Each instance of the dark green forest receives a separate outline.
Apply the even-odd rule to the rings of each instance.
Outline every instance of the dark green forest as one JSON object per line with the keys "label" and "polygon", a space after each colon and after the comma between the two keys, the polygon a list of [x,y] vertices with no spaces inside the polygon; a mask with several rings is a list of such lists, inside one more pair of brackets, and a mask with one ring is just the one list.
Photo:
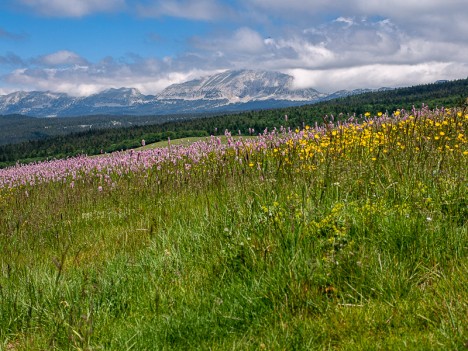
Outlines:
{"label": "dark green forest", "polygon": [[[226,113],[222,115],[168,116],[121,117],[111,116],[93,116],[80,119],[56,119],[59,121],[46,121],[51,125],[56,124],[54,128],[59,129],[59,123],[69,123],[74,126],[92,124],[102,126],[98,128],[89,128],[80,132],[66,133],[67,128],[60,129],[60,135],[50,136],[37,134],[34,140],[18,143],[0,145],[0,167],[5,167],[19,162],[24,163],[54,158],[62,158],[83,154],[92,155],[104,152],[110,152],[138,147],[143,139],[148,143],[185,137],[195,137],[224,134],[226,129],[236,134],[240,131],[245,136],[253,129],[255,134],[262,132],[266,128],[270,129],[281,127],[300,128],[306,124],[314,125],[332,117],[336,120],[353,117],[362,118],[363,113],[392,112],[398,109],[409,109],[426,105],[431,108],[459,106],[464,103],[468,95],[468,79],[430,84],[362,94],[296,107],[235,113]],[[22,125],[29,123],[44,123],[43,119],[32,118],[23,116],[3,116],[0,120],[1,133],[19,134]],[[106,127],[110,120],[114,122],[112,127]]]}
{"label": "dark green forest", "polygon": [[93,115],[73,117],[53,118],[41,118],[22,115],[0,115],[0,145],[15,144],[26,141],[39,140],[61,135],[66,135],[91,130],[132,127],[139,125],[151,125],[165,123],[171,121],[179,121],[196,118],[214,116],[220,114],[210,113],[187,115],[189,114],[170,115],[150,115],[140,116],[126,115],[122,116],[106,115]]}

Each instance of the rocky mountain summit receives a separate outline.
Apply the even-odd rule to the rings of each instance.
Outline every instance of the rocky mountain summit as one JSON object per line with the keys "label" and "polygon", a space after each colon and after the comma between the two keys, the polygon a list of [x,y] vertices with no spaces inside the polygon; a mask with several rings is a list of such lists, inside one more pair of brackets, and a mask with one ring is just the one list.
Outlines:
{"label": "rocky mountain summit", "polygon": [[293,89],[293,77],[279,72],[243,70],[236,71],[228,71],[211,76],[178,84],[174,84],[168,87],[156,97],[161,100],[173,99],[190,100],[228,100],[230,104],[243,103],[253,101],[277,100],[292,101],[316,101],[326,96],[326,94],[321,93],[314,89]]}

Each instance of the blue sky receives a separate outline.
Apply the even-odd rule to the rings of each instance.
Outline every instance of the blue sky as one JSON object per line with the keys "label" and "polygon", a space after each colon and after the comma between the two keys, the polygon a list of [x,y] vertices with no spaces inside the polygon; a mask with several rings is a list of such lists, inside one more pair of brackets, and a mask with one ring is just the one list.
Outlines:
{"label": "blue sky", "polygon": [[19,90],[48,90],[86,96],[112,87],[135,87],[147,94],[156,94],[168,85],[230,69],[259,69],[280,71],[294,76],[296,87],[312,87],[324,92],[367,87],[404,86],[432,82],[439,79],[467,78],[468,74],[468,22],[466,18],[466,0],[340,0],[331,2],[326,0],[88,0],[2,0],[0,4],[0,95]]}

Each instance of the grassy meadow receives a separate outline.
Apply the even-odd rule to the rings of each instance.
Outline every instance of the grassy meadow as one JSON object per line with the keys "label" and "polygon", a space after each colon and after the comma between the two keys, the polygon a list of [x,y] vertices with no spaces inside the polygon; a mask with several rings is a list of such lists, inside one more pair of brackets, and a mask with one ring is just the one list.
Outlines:
{"label": "grassy meadow", "polygon": [[213,138],[192,143],[87,158],[82,157],[0,169],[0,350],[444,350],[463,350],[468,345],[468,112],[460,109],[424,109],[410,111],[398,110],[390,115],[374,112],[361,119],[335,123],[330,119],[322,126],[293,130],[270,130],[255,138]]}
{"label": "grassy meadow", "polygon": [[[195,142],[202,141],[207,141],[211,138],[207,137],[184,137],[186,138],[181,138],[173,140],[170,139],[153,143],[147,144],[143,146],[133,149],[135,151],[139,151],[157,148],[161,148],[166,147],[177,145],[189,146],[191,144]],[[255,137],[250,135],[248,136],[229,136],[229,140],[234,141],[241,139],[249,139]],[[228,137],[224,136],[218,136],[219,140],[223,143],[226,143],[228,140]]]}

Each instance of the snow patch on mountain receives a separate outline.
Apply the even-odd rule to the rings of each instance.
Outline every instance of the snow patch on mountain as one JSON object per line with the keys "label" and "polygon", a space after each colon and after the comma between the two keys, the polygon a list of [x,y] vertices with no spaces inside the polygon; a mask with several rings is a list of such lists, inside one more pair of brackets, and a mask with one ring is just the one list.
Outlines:
{"label": "snow patch on mountain", "polygon": [[301,101],[315,101],[327,95],[320,93],[314,89],[302,89],[296,90],[292,89],[293,83],[293,77],[279,72],[244,70],[238,70],[236,71],[228,71],[207,77],[169,86],[157,96],[158,100],[227,100],[231,103],[244,103],[252,101],[278,100]]}
{"label": "snow patch on mountain", "polygon": [[21,114],[38,117],[55,117],[78,116],[98,114],[121,115],[151,115],[212,112],[237,111],[262,108],[283,107],[315,102],[370,91],[366,89],[351,91],[341,91],[331,94],[323,94],[312,88],[304,89],[294,89],[294,77],[283,73],[267,71],[241,70],[232,70],[170,86],[156,96],[150,95],[144,95],[136,88],[113,88],[85,97],[72,97],[63,93],[32,91],[34,92],[16,92],[6,95],[0,96],[0,114]]}

